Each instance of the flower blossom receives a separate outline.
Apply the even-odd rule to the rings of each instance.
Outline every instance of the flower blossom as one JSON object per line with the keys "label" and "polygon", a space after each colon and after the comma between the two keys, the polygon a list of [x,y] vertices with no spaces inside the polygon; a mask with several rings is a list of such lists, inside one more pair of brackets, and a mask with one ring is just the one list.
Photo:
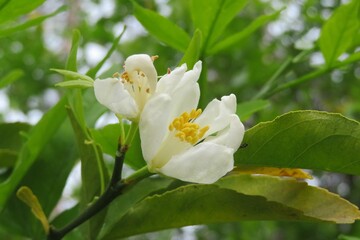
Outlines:
{"label": "flower blossom", "polygon": [[138,121],[141,112],[148,100],[155,91],[157,83],[157,72],[152,62],[157,58],[144,54],[137,54],[129,57],[125,60],[124,67],[124,72],[120,75],[115,74],[113,78],[100,79],[96,79],[94,83],[94,90],[96,98],[100,103],[116,114],[134,121]]}
{"label": "flower blossom", "polygon": [[165,76],[158,83],[157,91],[144,108],[140,120],[139,126],[142,151],[150,172],[155,172],[184,181],[209,184],[213,183],[233,169],[234,165],[233,153],[239,148],[244,135],[244,127],[236,113],[236,98],[233,94],[211,101],[203,111],[197,108],[200,93],[197,81],[201,71],[201,61],[195,64],[194,69],[185,73],[187,67],[183,66],[173,72],[177,77],[178,81]]}

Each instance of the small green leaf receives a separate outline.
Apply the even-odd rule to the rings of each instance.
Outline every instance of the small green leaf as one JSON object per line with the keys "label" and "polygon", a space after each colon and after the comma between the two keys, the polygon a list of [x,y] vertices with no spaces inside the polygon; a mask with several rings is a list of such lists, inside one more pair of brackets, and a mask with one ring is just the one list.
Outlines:
{"label": "small green leaf", "polygon": [[8,25],[4,25],[0,26],[0,37],[4,37],[14,33],[31,27],[36,26],[40,24],[47,19],[58,14],[59,13],[64,11],[68,8],[66,6],[62,6],[51,14],[46,15],[29,20],[24,23],[14,26],[9,27]]}
{"label": "small green leaf", "polygon": [[198,29],[195,30],[194,35],[190,42],[190,43],[184,55],[179,64],[180,65],[186,62],[188,69],[192,69],[195,63],[199,60],[201,48],[202,39],[202,35],[200,30]]}
{"label": "small green leaf", "polygon": [[338,57],[348,49],[352,45],[354,40],[354,36],[359,32],[360,28],[360,18],[359,14],[360,10],[360,1],[354,0],[347,4],[343,5],[336,9],[333,14],[330,18],[324,25],[321,32],[319,40],[319,45],[322,53],[323,53],[327,66],[330,67],[337,61]]}
{"label": "small green leaf", "polygon": [[283,115],[270,122],[261,123],[246,131],[243,142],[247,144],[246,148],[239,149],[235,154],[235,164],[240,167],[243,165],[294,168],[300,168],[339,172],[360,175],[360,163],[359,159],[360,143],[360,123],[344,117],[339,114],[315,111],[295,111]]}
{"label": "small green leaf", "polygon": [[19,69],[14,69],[16,70],[13,70],[9,73],[0,79],[0,89],[5,87],[22,77],[24,74],[23,70]]}
{"label": "small green leaf", "polygon": [[37,198],[33,193],[29,187],[23,186],[18,190],[16,194],[18,198],[31,208],[31,210],[34,215],[41,223],[46,234],[48,234],[49,230],[49,224],[46,216],[44,212],[43,211],[42,207]]}
{"label": "small green leaf", "polygon": [[181,28],[174,23],[170,21],[166,18],[153,11],[146,9],[142,7],[134,1],[132,1],[134,8],[134,15],[138,20],[150,34],[166,44],[182,52],[185,52],[190,41],[189,35]]}
{"label": "small green leaf", "polygon": [[276,19],[279,15],[282,10],[280,10],[268,15],[264,15],[259,17],[252,22],[245,28],[241,31],[232,35],[218,43],[211,45],[211,46],[207,52],[208,55],[214,55],[237,44],[238,44],[245,38],[270,21]]}
{"label": "small green leaf", "polygon": [[66,81],[55,84],[55,86],[59,87],[70,88],[88,88],[93,87],[93,83],[85,80],[70,80]]}
{"label": "small green leaf", "polygon": [[270,102],[266,100],[252,100],[254,101],[249,101],[241,103],[237,105],[237,110],[236,112],[240,117],[242,121],[246,120],[249,117],[254,113],[267,107],[270,105]]}
{"label": "small green leaf", "polygon": [[92,78],[85,75],[81,74],[80,73],[68,70],[60,69],[49,69],[51,70],[59,73],[63,75],[68,79],[77,79],[85,81],[91,83],[95,82],[94,81]]}

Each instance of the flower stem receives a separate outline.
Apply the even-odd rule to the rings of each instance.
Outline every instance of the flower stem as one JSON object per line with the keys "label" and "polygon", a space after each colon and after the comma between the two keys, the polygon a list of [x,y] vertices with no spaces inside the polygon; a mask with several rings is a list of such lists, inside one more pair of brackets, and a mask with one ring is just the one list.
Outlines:
{"label": "flower stem", "polygon": [[75,219],[63,228],[58,230],[51,226],[47,239],[50,240],[58,240],[62,239],[65,235],[104,209],[108,205],[118,196],[122,194],[124,189],[137,181],[125,183],[121,181],[121,176],[125,155],[128,149],[128,145],[121,145],[120,143],[121,139],[119,139],[118,149],[117,150],[115,159],[115,163],[111,179],[107,188],[103,194],[98,198],[98,200],[91,205],[81,214]]}

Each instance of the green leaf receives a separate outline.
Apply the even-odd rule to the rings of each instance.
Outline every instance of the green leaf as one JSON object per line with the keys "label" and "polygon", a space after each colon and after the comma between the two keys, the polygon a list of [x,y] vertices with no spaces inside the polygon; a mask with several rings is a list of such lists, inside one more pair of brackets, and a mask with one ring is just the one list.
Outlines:
{"label": "green leaf", "polygon": [[17,185],[28,170],[36,160],[40,152],[52,136],[58,131],[59,127],[65,119],[66,115],[64,107],[66,101],[63,97],[56,105],[47,112],[33,129],[29,133],[27,142],[22,146],[17,162],[12,174],[6,182],[0,184],[0,213],[11,194],[15,189]]}
{"label": "green leaf", "polygon": [[322,53],[323,53],[327,67],[331,67],[337,61],[338,57],[348,49],[352,45],[354,40],[354,36],[359,32],[360,28],[360,1],[354,0],[348,4],[343,5],[336,9],[333,14],[330,18],[324,25],[321,32],[319,40],[319,45]]}
{"label": "green leaf", "polygon": [[[119,230],[119,226],[121,226],[117,223],[121,220],[125,213],[129,211],[135,204],[143,199],[147,196],[151,195],[160,191],[164,191],[168,187],[169,187],[173,180],[166,178],[148,178],[143,180],[138,183],[127,192],[122,195],[114,200],[110,205],[108,210],[108,214],[105,219],[104,226],[99,236],[99,239],[102,239],[111,232],[117,229]],[[120,227],[122,229],[124,227]]]}
{"label": "green leaf", "polygon": [[214,185],[193,185],[193,184],[178,188],[174,190],[148,197],[131,208],[101,239],[104,240],[117,239],[143,233],[191,225],[230,222],[245,220],[268,220],[272,219],[291,220],[311,220],[311,218],[303,216],[300,211],[289,208],[278,203],[268,201],[264,198],[259,196],[247,196],[230,189],[220,188]]}
{"label": "green leaf", "polygon": [[357,207],[336,195],[322,189],[309,186],[303,182],[298,182],[293,179],[284,179],[276,177],[264,176],[236,175],[224,178],[214,185],[189,184],[161,194],[151,195],[129,208],[124,216],[123,212],[109,219],[117,218],[113,225],[106,225],[101,240],[116,239],[143,233],[191,225],[230,222],[248,220],[271,220],[294,221],[310,221],[314,222],[333,221],[344,223],[352,222],[360,217],[360,213]]}
{"label": "green leaf", "polygon": [[137,19],[151,35],[157,38],[161,41],[170,46],[182,52],[185,52],[190,41],[189,35],[181,28],[174,23],[170,21],[166,18],[153,11],[146,9],[142,7],[134,1],[132,1],[134,8],[134,14]]}
{"label": "green leaf", "polygon": [[270,102],[266,100],[251,100],[253,101],[248,101],[237,105],[237,112],[236,110],[237,115],[239,115],[242,121],[246,120],[248,118],[254,113],[263,109],[269,106],[270,104]]}
{"label": "green leaf", "polygon": [[0,79],[0,89],[5,87],[22,77],[24,74],[23,70],[19,69],[14,69],[16,70],[13,70],[9,73]]}
{"label": "green leaf", "polygon": [[[81,175],[82,179],[81,200],[81,209],[85,208],[93,201],[104,192],[105,186],[109,180],[109,175],[103,160],[101,148],[94,142],[89,133],[84,132],[84,130],[77,121],[75,116],[69,107],[68,110],[68,114],[72,124],[78,144],[81,161]],[[101,224],[106,216],[106,211],[104,211],[92,218],[86,223],[84,225],[84,230],[87,235],[87,238],[91,239],[95,239],[102,225]]]}
{"label": "green leaf", "polygon": [[242,175],[226,177],[220,180],[216,185],[225,188],[231,189],[244,194],[254,196],[263,196],[268,200],[283,204],[284,205],[291,208],[300,210],[305,216],[307,216],[324,221],[329,221],[337,223],[353,223],[355,220],[360,219],[360,212],[357,206],[352,204],[338,195],[329,192],[328,190],[312,186],[308,186],[306,182],[300,182],[293,178],[284,178],[268,176],[256,176],[241,174]]}
{"label": "green leaf", "polygon": [[194,35],[190,42],[190,43],[184,55],[179,64],[180,65],[186,62],[188,69],[192,69],[195,63],[199,60],[201,48],[202,39],[202,35],[200,30],[198,29],[195,30]]}
{"label": "green leaf", "polygon": [[224,50],[234,46],[250,35],[258,29],[270,21],[276,19],[279,15],[282,10],[280,10],[268,15],[264,15],[259,17],[252,22],[245,28],[237,33],[233,34],[220,42],[212,45],[211,46],[207,52],[208,55],[214,55]]}
{"label": "green leaf", "polygon": [[295,111],[283,115],[270,122],[261,123],[246,131],[243,142],[248,146],[237,151],[235,155],[235,164],[240,167],[243,165],[310,169],[339,172],[360,175],[360,163],[359,159],[360,141],[360,123],[344,117],[339,114],[314,111]]}
{"label": "green leaf", "polygon": [[10,20],[14,19],[24,14],[29,13],[36,8],[42,4],[46,0],[34,0],[30,1],[26,0],[10,0],[2,3],[4,4],[0,6],[0,23]]}
{"label": "green leaf", "polygon": [[55,86],[59,87],[72,88],[88,88],[93,87],[93,83],[85,80],[70,80],[66,81],[55,84]]}
{"label": "green leaf", "polygon": [[6,25],[0,26],[0,38],[3,37],[7,36],[14,33],[15,32],[23,30],[38,25],[48,18],[49,18],[56,15],[61,12],[65,11],[68,8],[65,6],[63,6],[61,7],[52,13],[50,14],[39,17],[29,20],[24,23],[14,26],[8,27],[10,26]]}
{"label": "green leaf", "polygon": [[213,44],[214,44],[218,37],[222,34],[224,30],[231,21],[245,5],[247,1],[241,0],[242,1],[222,0],[192,0],[190,6],[191,13],[195,28],[199,28],[202,33],[204,42],[203,46],[205,50]]}
{"label": "green leaf", "polygon": [[[61,69],[49,69],[51,70],[59,73],[65,76],[67,80],[68,79],[76,79],[85,81],[91,83],[95,82],[94,81],[92,78],[87,76],[74,71],[67,70]],[[74,66],[70,67],[72,68],[77,68]]]}

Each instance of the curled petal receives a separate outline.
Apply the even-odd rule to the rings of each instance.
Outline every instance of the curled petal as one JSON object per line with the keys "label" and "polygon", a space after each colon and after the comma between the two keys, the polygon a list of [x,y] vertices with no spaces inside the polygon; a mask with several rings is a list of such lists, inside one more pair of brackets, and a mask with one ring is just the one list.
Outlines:
{"label": "curled petal", "polygon": [[229,125],[230,121],[230,116],[236,112],[236,96],[232,93],[231,95],[222,97],[221,100],[215,99],[208,104],[201,115],[197,118],[195,122],[202,126],[210,126],[209,130],[206,132],[205,137],[206,137],[225,128]]}
{"label": "curled petal", "polygon": [[115,113],[123,116],[130,119],[136,118],[138,114],[138,108],[136,103],[132,97],[124,87],[122,82],[115,78],[108,78],[103,80],[97,79],[94,82],[94,90],[96,99],[103,105]]}
{"label": "curled petal", "polygon": [[236,114],[232,114],[231,116],[230,114],[230,123],[228,127],[219,132],[214,136],[210,136],[205,139],[206,142],[210,142],[226,146],[232,148],[235,152],[239,147],[243,139],[245,131],[244,126],[241,122],[239,118]]}
{"label": "curled petal", "polygon": [[187,68],[186,64],[182,64],[181,66],[174,69],[174,70],[169,73],[162,76],[158,82],[156,92],[165,93],[163,92],[170,93],[174,90],[174,86],[176,86],[180,81],[183,77],[187,69]]}
{"label": "curled petal", "polygon": [[128,73],[130,78],[134,78],[138,76],[137,75],[138,71],[142,71],[146,76],[147,77],[150,90],[151,93],[154,93],[156,88],[157,80],[157,72],[154,66],[153,61],[149,55],[143,54],[136,54],[130,56],[125,60],[124,67],[125,71]]}
{"label": "curled petal", "polygon": [[225,146],[209,142],[204,142],[195,146],[180,154],[174,156],[158,171],[167,176],[179,179],[183,181],[198,183],[209,184],[216,182],[220,178],[233,169],[234,164],[233,155],[233,149]]}

